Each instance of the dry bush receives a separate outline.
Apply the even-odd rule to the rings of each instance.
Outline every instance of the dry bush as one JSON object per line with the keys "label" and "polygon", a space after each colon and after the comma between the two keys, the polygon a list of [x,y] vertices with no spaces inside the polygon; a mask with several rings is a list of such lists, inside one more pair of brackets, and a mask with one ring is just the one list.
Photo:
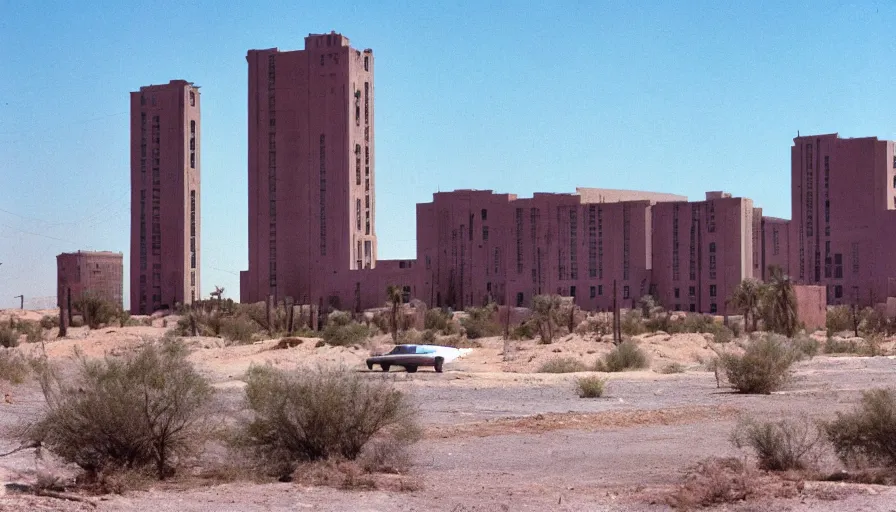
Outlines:
{"label": "dry bush", "polygon": [[580,398],[598,398],[603,396],[605,389],[606,379],[595,376],[589,376],[576,379],[576,387]]}
{"label": "dry bush", "polygon": [[684,373],[686,370],[684,366],[680,363],[676,362],[672,362],[663,367],[660,371],[660,373],[667,374],[673,374]]}
{"label": "dry bush", "polygon": [[423,333],[414,329],[407,329],[409,330],[400,331],[396,338],[396,344],[420,344],[423,338]]}
{"label": "dry bush", "polygon": [[875,389],[863,393],[862,402],[849,413],[837,413],[837,418],[825,425],[825,431],[839,458],[848,466],[860,466],[868,464],[878,464],[896,468],[896,391],[889,389]]}
{"label": "dry bush", "polygon": [[49,330],[59,326],[59,316],[54,316],[44,315],[39,322],[41,327],[46,330]]}
{"label": "dry bush", "polygon": [[555,357],[543,363],[538,369],[538,373],[570,373],[586,371],[586,365],[578,359],[570,356],[564,357]]}
{"label": "dry bush", "polygon": [[293,348],[303,343],[304,339],[297,337],[284,337],[272,348],[277,349],[286,349]]}
{"label": "dry bush", "polygon": [[500,325],[491,318],[495,308],[494,304],[479,308],[471,307],[466,309],[466,316],[462,318],[460,322],[465,332],[467,338],[474,339],[486,337],[497,336],[502,333],[502,329]]}
{"label": "dry bush", "polygon": [[29,364],[25,357],[16,351],[4,348],[0,350],[0,380],[5,380],[14,384],[18,384],[24,382],[30,372]]}
{"label": "dry bush", "polygon": [[6,325],[0,325],[0,347],[9,348],[13,348],[19,346],[20,333],[15,329]]}
{"label": "dry bush", "polygon": [[620,327],[621,333],[630,336],[634,336],[648,332],[642,317],[642,314],[640,310],[630,310],[623,314],[620,320]]}
{"label": "dry bush", "polygon": [[82,468],[88,477],[95,480],[97,476],[122,469],[136,470],[153,467],[159,480],[171,475],[183,458],[199,448],[207,431],[206,408],[213,391],[206,379],[199,374],[187,360],[187,352],[181,344],[147,345],[130,359],[88,360],[81,355],[79,372],[70,384],[63,381],[46,365],[38,372],[48,407],[34,425],[24,431],[23,436],[28,442],[39,442],[61,458]]}
{"label": "dry bush", "polygon": [[842,331],[852,331],[854,327],[853,315],[850,306],[833,306],[828,308],[826,314],[826,328],[829,336]]}
{"label": "dry bush", "polygon": [[519,325],[512,330],[510,337],[514,340],[530,340],[535,338],[537,331],[533,321],[528,321]]}
{"label": "dry bush", "polygon": [[803,358],[813,359],[818,353],[820,349],[820,343],[816,340],[804,334],[801,334],[794,337],[791,341],[791,345],[794,350],[800,353]]}
{"label": "dry bush", "polygon": [[732,435],[732,442],[737,448],[750,447],[755,453],[760,469],[774,471],[804,470],[813,467],[819,459],[824,441],[824,434],[820,426],[803,415],[797,419],[783,419],[779,421],[757,421],[750,419],[741,419]]}
{"label": "dry bush", "polygon": [[288,372],[268,366],[260,367],[250,367],[247,377],[246,398],[254,417],[242,430],[239,441],[259,462],[262,469],[285,480],[304,462],[341,458],[353,460],[359,457],[368,442],[375,437],[415,425],[414,410],[405,395],[395,389],[388,380],[371,381],[346,370],[325,368]]}
{"label": "dry bush", "polygon": [[861,350],[861,346],[853,339],[840,339],[829,336],[824,345],[824,353],[829,354],[858,354]]}
{"label": "dry bush", "polygon": [[365,471],[372,473],[383,473],[402,474],[407,473],[412,465],[412,459],[409,446],[423,438],[423,431],[416,423],[404,422],[375,437],[369,442],[365,446],[358,458],[359,462]]}
{"label": "dry bush", "polygon": [[424,316],[424,328],[427,330],[431,330],[440,332],[445,335],[451,335],[456,334],[459,330],[457,325],[453,320],[452,315],[447,312],[437,308],[427,310]]}
{"label": "dry bush", "polygon": [[332,346],[349,346],[359,344],[369,338],[371,334],[370,330],[366,325],[354,322],[348,313],[335,311],[329,314],[321,337],[326,343]]}
{"label": "dry bush", "polygon": [[611,334],[612,330],[612,327],[608,319],[605,319],[600,317],[590,316],[581,324],[577,327],[576,332],[581,335],[592,333],[601,336]]}
{"label": "dry bush", "polygon": [[419,343],[429,345],[435,345],[437,342],[437,335],[435,331],[430,329],[426,329],[420,336]]}
{"label": "dry bush", "polygon": [[759,492],[760,482],[756,471],[750,468],[737,458],[709,458],[699,463],[686,474],[684,483],[668,498],[668,504],[676,508],[687,509],[739,502],[754,496]]}
{"label": "dry bush", "polygon": [[231,317],[225,317],[221,319],[220,334],[226,339],[238,343],[251,343],[255,334],[259,333],[263,330],[259,324],[247,316],[239,315]]}
{"label": "dry bush", "polygon": [[83,317],[84,322],[91,329],[97,329],[104,325],[108,325],[114,322],[122,323],[122,319],[126,320],[129,316],[125,317],[125,313],[120,305],[93,295],[87,294],[74,302],[72,306],[76,310],[80,312]]}
{"label": "dry bush", "polygon": [[790,367],[800,356],[783,337],[775,335],[765,335],[751,342],[747,345],[743,354],[738,354],[729,352],[720,354],[719,365],[723,370],[730,385],[740,393],[768,394],[784,386],[790,375]]}
{"label": "dry bush", "polygon": [[647,356],[641,348],[634,341],[624,341],[595,363],[594,371],[607,372],[619,372],[623,371],[647,368],[649,364]]}

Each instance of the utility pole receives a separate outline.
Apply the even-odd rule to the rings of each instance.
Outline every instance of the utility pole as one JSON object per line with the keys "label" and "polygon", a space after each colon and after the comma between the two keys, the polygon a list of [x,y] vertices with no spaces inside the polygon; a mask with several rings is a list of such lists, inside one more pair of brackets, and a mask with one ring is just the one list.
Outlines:
{"label": "utility pole", "polygon": [[24,310],[24,296],[22,295],[18,295],[20,296],[16,296],[13,298],[19,298],[20,300],[20,309]]}
{"label": "utility pole", "polygon": [[613,285],[613,342],[615,346],[621,343],[621,324],[619,316],[619,310],[617,298],[617,282],[614,278]]}

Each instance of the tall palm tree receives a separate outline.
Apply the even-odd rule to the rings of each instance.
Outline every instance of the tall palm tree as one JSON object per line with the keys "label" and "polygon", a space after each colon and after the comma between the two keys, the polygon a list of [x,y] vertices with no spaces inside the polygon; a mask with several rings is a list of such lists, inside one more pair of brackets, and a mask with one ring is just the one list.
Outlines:
{"label": "tall palm tree", "polygon": [[769,277],[763,300],[766,324],[769,329],[789,337],[794,335],[798,326],[798,318],[797,303],[793,283],[780,266],[772,265],[769,269]]}
{"label": "tall palm tree", "polygon": [[395,285],[389,285],[386,291],[388,303],[391,305],[391,331],[393,342],[397,341],[399,328],[398,323],[398,314],[399,308],[403,301],[402,287]]}
{"label": "tall palm tree", "polygon": [[744,317],[744,327],[748,332],[755,331],[757,327],[758,318],[761,312],[760,307],[761,298],[764,292],[764,284],[759,280],[752,278],[747,278],[742,281],[735,287],[729,300],[729,304],[734,308],[742,313]]}

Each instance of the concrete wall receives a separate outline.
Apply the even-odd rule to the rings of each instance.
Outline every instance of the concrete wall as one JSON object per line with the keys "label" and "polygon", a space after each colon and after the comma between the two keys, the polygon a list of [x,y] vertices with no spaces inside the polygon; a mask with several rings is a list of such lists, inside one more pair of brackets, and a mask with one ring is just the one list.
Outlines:
{"label": "concrete wall", "polygon": [[200,248],[201,214],[200,171],[201,133],[199,88],[183,80],[173,80],[167,84],[146,86],[131,94],[131,194],[130,307],[133,314],[145,314],[181,303],[189,303],[198,298],[200,287]]}
{"label": "concrete wall", "polygon": [[61,308],[66,306],[67,298],[70,290],[72,304],[85,295],[92,295],[108,301],[122,308],[123,294],[123,257],[121,253],[80,251],[75,253],[64,253],[57,256],[57,306]]}
{"label": "concrete wall", "polygon": [[826,294],[826,290],[824,286],[801,285],[795,285],[794,288],[797,304],[797,309],[799,322],[803,324],[809,333],[819,329],[824,329],[826,325],[826,313],[827,309]]}

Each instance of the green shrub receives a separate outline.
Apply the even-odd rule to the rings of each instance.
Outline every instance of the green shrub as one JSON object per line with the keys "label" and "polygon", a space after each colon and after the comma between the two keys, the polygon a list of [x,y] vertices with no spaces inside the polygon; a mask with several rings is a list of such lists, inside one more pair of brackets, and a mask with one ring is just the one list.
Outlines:
{"label": "green shrub", "polygon": [[741,420],[732,435],[732,441],[738,448],[749,447],[755,452],[760,469],[774,471],[802,470],[812,466],[818,459],[824,438],[822,428],[805,417],[792,420],[786,419],[773,422],[757,422],[750,420]]}
{"label": "green shrub", "polygon": [[415,329],[410,329],[399,332],[396,340],[397,344],[418,344],[421,342],[423,334]]}
{"label": "green shrub", "polygon": [[595,370],[603,372],[619,372],[623,371],[647,368],[649,364],[647,356],[639,346],[635,342],[629,341],[624,341],[604,356],[603,360],[598,360],[595,365]]}
{"label": "green shrub", "polygon": [[121,306],[109,301],[94,295],[86,294],[73,303],[73,309],[77,310],[83,317],[84,323],[91,329],[97,329],[104,325],[107,325],[113,322],[119,322],[124,315]]}
{"label": "green shrub", "polygon": [[795,352],[783,337],[775,335],[766,335],[750,343],[742,355],[731,353],[723,353],[720,357],[719,363],[732,387],[742,393],[768,394],[782,387],[790,376],[790,366],[799,358],[799,354]]}
{"label": "green shrub", "polygon": [[37,343],[43,340],[43,329],[39,322],[23,321],[16,322],[16,329],[18,333],[26,336],[26,342],[31,343]]}
{"label": "green shrub", "polygon": [[328,317],[327,323],[323,330],[322,337],[323,341],[332,346],[349,346],[358,344],[366,340],[371,335],[370,330],[366,325],[355,322],[347,312],[332,312]]}
{"label": "green shrub", "polygon": [[606,379],[595,376],[587,376],[576,379],[576,385],[578,392],[580,398],[598,398],[603,396],[605,389]]}
{"label": "green shrub", "polygon": [[187,360],[187,353],[181,344],[171,343],[160,347],[148,344],[130,359],[88,360],[82,357],[77,377],[70,385],[62,381],[46,366],[40,375],[43,391],[47,401],[47,409],[25,436],[28,441],[40,443],[65,461],[76,464],[94,478],[107,471],[153,467],[160,480],[172,474],[183,457],[201,448],[208,414],[205,410],[213,391],[206,379],[199,374]]}
{"label": "green shrub", "polygon": [[387,380],[368,380],[355,373],[339,369],[322,369],[288,372],[267,366],[250,368],[247,377],[246,397],[254,418],[243,428],[239,441],[241,445],[249,449],[267,471],[287,480],[300,463],[341,457],[350,460],[356,459],[368,443],[376,436],[403,430],[406,425],[414,425],[415,410],[404,395]]}
{"label": "green shrub", "polygon": [[732,330],[726,326],[713,322],[703,325],[703,332],[713,334],[715,343],[730,343],[734,338],[734,334]]}
{"label": "green shrub", "polygon": [[493,306],[488,306],[480,308],[471,307],[466,309],[466,316],[461,319],[461,325],[465,330],[467,338],[472,339],[495,336],[500,335],[502,331],[500,325],[496,322],[492,320]]}
{"label": "green shrub", "polygon": [[436,332],[430,329],[427,329],[421,334],[420,339],[420,344],[433,345],[437,344],[437,337]]}
{"label": "green shrub", "polygon": [[556,357],[547,361],[540,366],[538,373],[569,373],[585,371],[587,366],[581,361],[573,357],[566,356],[568,357]]}
{"label": "green shrub", "polygon": [[27,360],[19,353],[13,350],[7,349],[0,349],[0,380],[5,380],[14,384],[23,383],[29,374],[29,365]]}
{"label": "green shrub", "polygon": [[0,346],[7,348],[13,348],[19,346],[20,333],[16,329],[8,327],[7,325],[0,325]]}
{"label": "green shrub", "polygon": [[839,458],[847,465],[868,464],[880,464],[891,467],[896,467],[896,391],[889,389],[875,389],[863,393],[862,403],[847,413],[838,413],[836,419],[825,425],[825,431]]}

